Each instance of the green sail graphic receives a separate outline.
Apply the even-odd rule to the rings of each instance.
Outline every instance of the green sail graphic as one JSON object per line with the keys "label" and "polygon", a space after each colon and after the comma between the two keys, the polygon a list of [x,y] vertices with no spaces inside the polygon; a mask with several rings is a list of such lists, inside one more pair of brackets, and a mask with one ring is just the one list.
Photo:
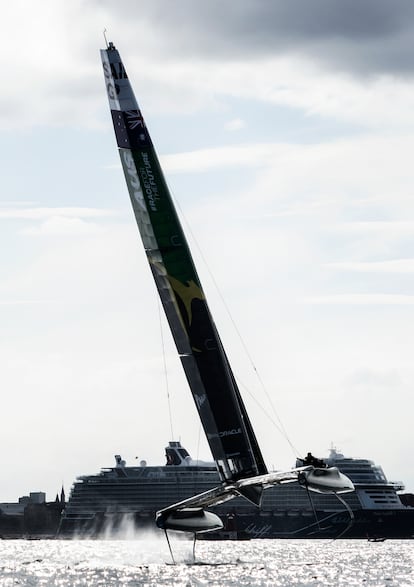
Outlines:
{"label": "green sail graphic", "polygon": [[231,481],[267,472],[258,444],[208,306],[178,217],[153,145],[118,52],[111,42],[107,49],[101,51],[106,86],[113,123],[121,160],[134,212],[148,260],[195,403],[214,458],[217,464],[223,481]]}

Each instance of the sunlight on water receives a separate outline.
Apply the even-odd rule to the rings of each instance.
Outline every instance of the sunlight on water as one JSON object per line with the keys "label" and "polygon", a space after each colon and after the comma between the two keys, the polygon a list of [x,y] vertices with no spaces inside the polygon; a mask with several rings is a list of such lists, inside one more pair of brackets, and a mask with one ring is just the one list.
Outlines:
{"label": "sunlight on water", "polygon": [[162,534],[151,532],[135,540],[11,541],[0,541],[0,587],[22,586],[27,587],[60,587],[157,586],[172,585],[183,587],[295,586],[300,587],[325,586],[414,587],[414,541],[387,541],[383,543],[371,543],[364,541],[256,540],[236,542],[227,541],[215,542],[205,541],[197,543],[195,564],[192,564],[192,542],[173,538],[172,545],[177,565],[172,564],[167,544]]}

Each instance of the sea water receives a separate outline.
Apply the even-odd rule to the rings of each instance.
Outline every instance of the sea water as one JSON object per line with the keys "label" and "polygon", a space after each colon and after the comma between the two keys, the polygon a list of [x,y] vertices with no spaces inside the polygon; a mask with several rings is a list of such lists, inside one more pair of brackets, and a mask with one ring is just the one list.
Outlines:
{"label": "sea water", "polygon": [[269,540],[231,541],[199,541],[196,545],[194,561],[191,541],[172,539],[171,544],[175,560],[173,565],[167,542],[160,536],[149,535],[131,540],[6,540],[0,541],[0,586],[49,587],[107,587],[158,586],[197,587],[286,586],[305,587],[324,586],[405,587],[414,586],[414,541],[400,541],[370,542],[362,540]]}

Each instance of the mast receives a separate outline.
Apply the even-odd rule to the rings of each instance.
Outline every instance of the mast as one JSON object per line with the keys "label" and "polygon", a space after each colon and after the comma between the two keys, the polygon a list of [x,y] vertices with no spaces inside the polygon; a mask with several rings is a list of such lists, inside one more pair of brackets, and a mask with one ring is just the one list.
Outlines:
{"label": "mast", "polygon": [[229,482],[253,476],[266,474],[267,470],[237,385],[204,295],[188,245],[152,142],[119,54],[113,44],[109,43],[107,49],[101,50],[101,54],[108,97],[117,143],[135,217],[160,298],[213,456],[218,466],[222,481]]}

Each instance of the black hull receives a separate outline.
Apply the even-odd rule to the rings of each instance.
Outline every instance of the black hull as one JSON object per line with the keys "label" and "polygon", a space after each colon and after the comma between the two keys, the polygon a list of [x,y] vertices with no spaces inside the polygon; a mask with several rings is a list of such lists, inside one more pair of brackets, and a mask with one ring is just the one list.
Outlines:
{"label": "black hull", "polygon": [[[282,512],[268,515],[261,513],[243,515],[231,514],[221,516],[224,524],[224,530],[203,535],[202,539],[254,539],[259,538],[276,539],[338,539],[409,539],[414,538],[414,508],[405,510],[360,510],[354,511],[354,520],[345,512],[337,512],[317,511],[317,521],[313,514],[297,512]],[[155,529],[155,512],[142,514],[115,514],[103,513],[97,514],[88,519],[63,518],[58,537],[101,538],[116,534],[122,537],[123,533],[130,535],[131,531],[139,532],[140,530]]]}
{"label": "black hull", "polygon": [[314,516],[288,513],[284,515],[276,516],[272,515],[268,516],[259,515],[234,518],[235,529],[242,534],[246,534],[252,538],[306,539],[338,538],[351,539],[386,538],[393,539],[407,539],[414,538],[414,509],[412,510],[374,511],[360,510],[354,511],[354,520],[345,512],[331,512],[317,511],[317,520]]}

